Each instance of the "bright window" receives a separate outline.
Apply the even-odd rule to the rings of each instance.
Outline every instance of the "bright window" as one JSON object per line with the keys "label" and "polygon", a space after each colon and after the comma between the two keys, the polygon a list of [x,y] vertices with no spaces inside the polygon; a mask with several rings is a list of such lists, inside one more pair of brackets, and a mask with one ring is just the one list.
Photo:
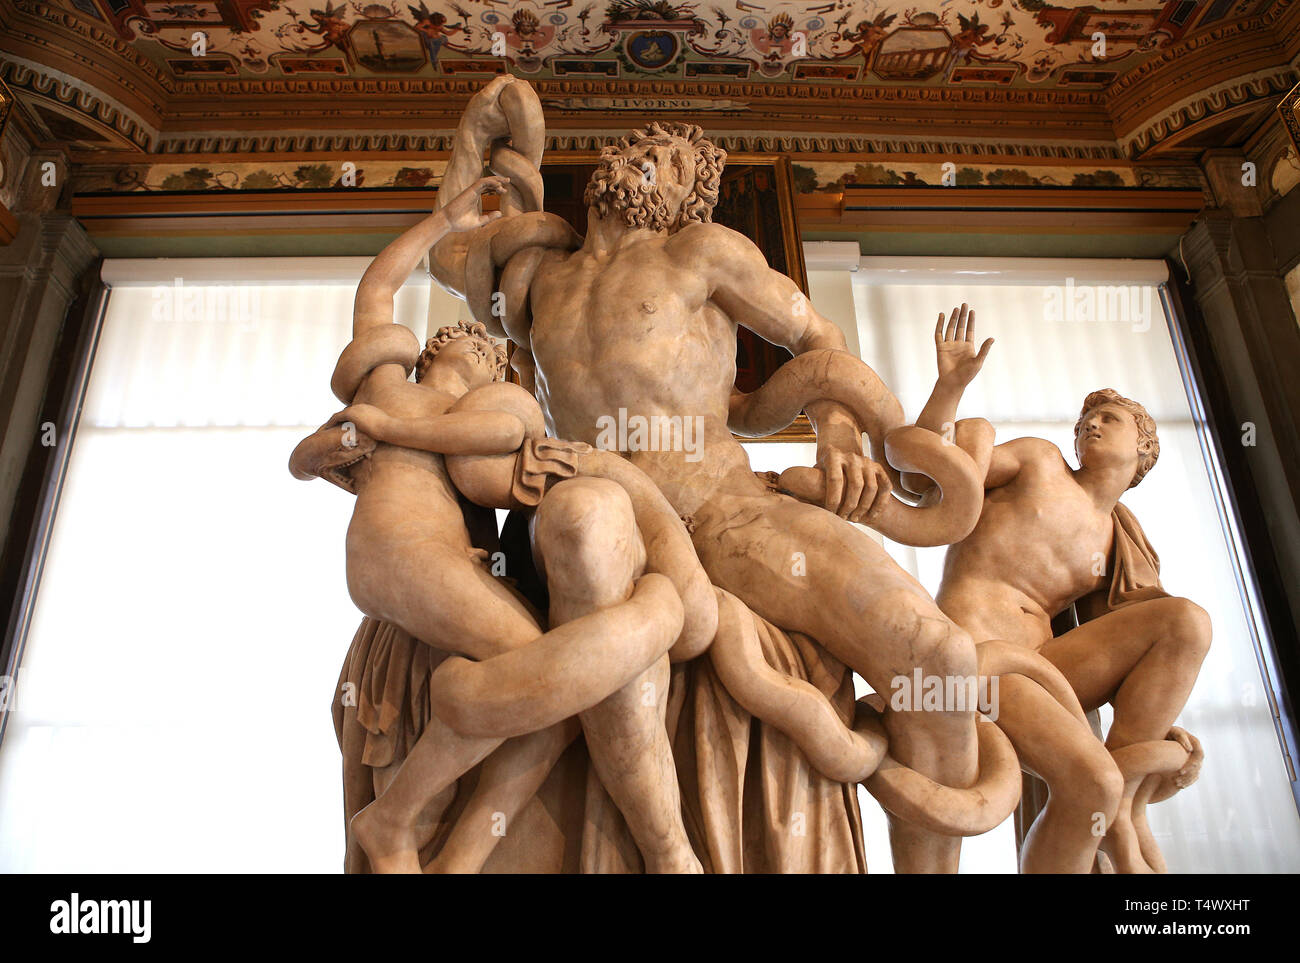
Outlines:
{"label": "bright window", "polygon": [[[343,547],[352,499],[329,484],[294,482],[285,466],[295,444],[341,406],[328,391],[328,376],[350,332],[351,302],[366,259],[107,261],[112,292],[50,544],[0,759],[0,872],[339,871],[343,852],[339,759],[329,714],[337,673],[359,617],[346,592]],[[1202,603],[1215,620],[1215,643],[1181,723],[1203,739],[1208,761],[1197,786],[1152,809],[1152,822],[1173,871],[1300,870],[1300,824],[1288,788],[1247,617],[1161,307],[1151,265],[1013,262],[985,266],[909,260],[906,265],[869,260],[858,274],[815,272],[813,302],[845,326],[850,341],[916,415],[932,384],[934,316],[964,299],[977,309],[979,335],[998,338],[991,357],[960,411],[992,419],[1002,440],[1024,433],[1050,438],[1070,452],[1070,430],[1085,392],[1108,384],[1144,402],[1160,423],[1162,459],[1150,478],[1126,497],[1161,555],[1166,588]],[[1048,321],[1042,285],[1064,285],[1066,279],[1138,285],[1153,294],[1149,329],[1122,323]],[[414,276],[398,296],[397,317],[419,333],[463,316],[463,306]],[[963,871],[1015,871],[1010,823],[963,846]],[[757,471],[813,462],[812,445],[748,445]],[[867,851],[873,873],[889,868],[883,813],[865,796]],[[889,546],[895,557],[934,590],[942,551]]]}
{"label": "bright window", "polygon": [[[864,258],[853,279],[861,354],[893,389],[911,418],[921,411],[935,376],[933,333],[937,315],[965,301],[976,311],[976,339],[997,339],[982,372],[967,390],[958,417],[986,417],[997,427],[997,442],[1030,435],[1054,441],[1073,465],[1073,427],[1085,395],[1092,390],[1109,386],[1145,405],[1158,424],[1161,451],[1157,466],[1121,500],[1133,510],[1161,559],[1161,582],[1171,594],[1188,597],[1209,611],[1215,636],[1195,688],[1177,723],[1201,739],[1207,757],[1197,784],[1148,810],[1149,821],[1172,872],[1292,872],[1300,870],[1300,823],[1262,675],[1267,668],[1266,646],[1257,645],[1249,605],[1238,590],[1231,529],[1221,524],[1211,475],[1197,433],[1203,429],[1186,394],[1159,287],[1167,276],[1162,262],[1096,260]],[[890,546],[895,555],[933,593],[939,586],[944,550]],[[1009,821],[999,831],[1012,839]]]}

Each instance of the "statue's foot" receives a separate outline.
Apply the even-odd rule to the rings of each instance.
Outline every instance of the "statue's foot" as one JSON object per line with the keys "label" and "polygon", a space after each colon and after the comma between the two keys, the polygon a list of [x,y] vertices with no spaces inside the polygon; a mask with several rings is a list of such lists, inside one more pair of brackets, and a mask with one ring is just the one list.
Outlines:
{"label": "statue's foot", "polygon": [[419,844],[414,827],[393,822],[387,819],[376,801],[365,807],[353,817],[349,828],[353,839],[365,852],[374,874],[418,874],[422,872],[418,855]]}
{"label": "statue's foot", "polygon": [[1173,795],[1197,781],[1204,761],[1204,751],[1199,740],[1184,729],[1172,727],[1165,740],[1177,742],[1189,755],[1185,764],[1172,774],[1165,775],[1152,795],[1153,800],[1161,800]]}

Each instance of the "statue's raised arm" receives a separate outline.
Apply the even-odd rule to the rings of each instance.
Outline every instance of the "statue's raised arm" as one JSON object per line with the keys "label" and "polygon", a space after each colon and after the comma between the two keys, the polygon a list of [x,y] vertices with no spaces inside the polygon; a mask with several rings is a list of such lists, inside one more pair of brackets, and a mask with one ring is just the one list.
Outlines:
{"label": "statue's raised arm", "polygon": [[530,84],[503,74],[486,85],[470,101],[456,131],[451,156],[438,196],[439,206],[447,203],[482,174],[485,153],[490,170],[510,180],[510,189],[501,201],[502,220],[471,232],[450,235],[429,247],[429,275],[447,291],[466,302],[473,317],[495,337],[511,339],[517,347],[510,361],[524,387],[533,388],[528,289],[547,249],[572,251],[581,241],[564,219],[543,212],[543,184],[539,169],[545,135],[542,106]]}

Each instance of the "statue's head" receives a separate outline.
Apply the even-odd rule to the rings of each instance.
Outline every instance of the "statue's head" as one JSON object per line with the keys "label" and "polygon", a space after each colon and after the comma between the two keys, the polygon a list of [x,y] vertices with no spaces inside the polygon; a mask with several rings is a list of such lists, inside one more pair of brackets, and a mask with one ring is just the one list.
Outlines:
{"label": "statue's head", "polygon": [[423,382],[434,364],[452,366],[471,389],[504,378],[506,363],[506,348],[493,341],[482,323],[460,321],[457,325],[441,327],[427,342],[416,363],[416,379]]}
{"label": "statue's head", "polygon": [[720,177],[726,160],[726,152],[704,137],[702,129],[695,125],[673,122],[652,122],[602,150],[600,164],[587,186],[583,200],[602,217],[613,214],[621,218],[628,226],[672,233],[689,223],[710,221],[718,197]]}
{"label": "statue's head", "polygon": [[1142,405],[1108,388],[1091,392],[1086,396],[1075,430],[1075,450],[1082,467],[1103,468],[1131,463],[1133,472],[1129,488],[1136,486],[1154,465],[1159,457],[1159,443],[1154,420]]}

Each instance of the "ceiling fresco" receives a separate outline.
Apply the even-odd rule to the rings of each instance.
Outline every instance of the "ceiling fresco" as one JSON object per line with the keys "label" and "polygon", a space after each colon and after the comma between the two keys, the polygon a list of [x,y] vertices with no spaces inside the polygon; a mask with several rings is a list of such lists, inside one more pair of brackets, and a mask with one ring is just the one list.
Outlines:
{"label": "ceiling fresco", "polygon": [[728,151],[786,155],[795,163],[795,188],[805,196],[834,193],[848,183],[902,185],[939,183],[947,158],[955,162],[958,183],[977,186],[1185,187],[1199,183],[1195,160],[1208,148],[1240,146],[1263,125],[1300,78],[1300,0],[444,0],[0,0],[0,79],[14,91],[31,142],[70,153],[88,190],[249,190],[313,188],[340,155],[363,160],[367,187],[400,188],[434,173],[469,97],[494,73],[509,72],[533,83],[547,112],[549,152],[590,151],[645,115],[661,114],[702,124]]}
{"label": "ceiling fresco", "polygon": [[1102,87],[1188,33],[1258,12],[1273,0],[1096,0],[1089,2],[1030,0],[828,0],[824,2],[621,0],[417,0],[107,0],[59,0],[79,16],[100,19],[174,78],[481,76],[503,68],[527,78],[641,78],[865,84]]}

